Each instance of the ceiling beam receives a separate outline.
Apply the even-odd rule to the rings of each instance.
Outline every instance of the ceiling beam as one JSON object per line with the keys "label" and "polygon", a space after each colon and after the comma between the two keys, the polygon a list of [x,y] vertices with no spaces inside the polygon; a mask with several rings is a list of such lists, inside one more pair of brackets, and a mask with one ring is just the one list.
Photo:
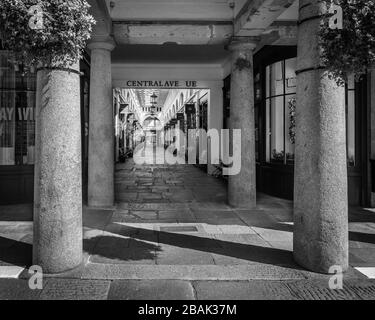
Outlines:
{"label": "ceiling beam", "polygon": [[236,17],[234,23],[234,36],[260,36],[283,12],[293,4],[295,0],[248,0],[239,12]]}
{"label": "ceiling beam", "polygon": [[180,22],[176,23],[166,22],[140,22],[125,22],[115,21],[113,24],[113,33],[118,44],[143,44],[158,45],[168,43],[176,43],[182,45],[214,45],[226,43],[231,37],[233,33],[233,27],[231,22],[221,22],[217,23],[203,22]]}

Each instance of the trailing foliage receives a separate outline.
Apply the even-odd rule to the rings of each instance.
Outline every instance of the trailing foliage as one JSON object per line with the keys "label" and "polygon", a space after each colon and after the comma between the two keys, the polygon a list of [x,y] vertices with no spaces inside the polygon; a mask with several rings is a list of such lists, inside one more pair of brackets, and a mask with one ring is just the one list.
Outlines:
{"label": "trailing foliage", "polygon": [[296,109],[296,100],[297,99],[293,98],[288,101],[289,117],[289,124],[290,122],[289,129],[289,139],[291,143],[291,144],[295,144],[296,131],[295,133],[296,127],[295,117]]}
{"label": "trailing foliage", "polygon": [[349,74],[354,74],[358,81],[375,62],[375,25],[374,21],[375,13],[375,0],[326,0],[327,9],[334,3],[340,6],[343,12],[343,29],[334,29],[329,27],[328,19],[325,20],[320,29],[320,43],[322,51],[322,62],[328,69],[332,78],[340,85],[344,84]]}
{"label": "trailing foliage", "polygon": [[39,64],[61,67],[65,67],[71,65],[79,59],[88,39],[90,38],[92,27],[95,22],[94,18],[88,13],[89,5],[85,0],[0,0],[0,35],[5,49],[15,52],[15,62],[19,63],[23,63],[28,66]]}

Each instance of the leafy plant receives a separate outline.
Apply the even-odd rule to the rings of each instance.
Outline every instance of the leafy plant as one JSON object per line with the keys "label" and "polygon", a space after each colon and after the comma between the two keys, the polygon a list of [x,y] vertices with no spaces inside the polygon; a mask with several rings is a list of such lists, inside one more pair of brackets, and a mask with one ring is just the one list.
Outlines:
{"label": "leafy plant", "polygon": [[28,66],[39,64],[50,66],[63,67],[69,66],[79,59],[88,39],[89,39],[95,19],[88,13],[90,5],[84,0],[69,0],[65,1],[59,0],[0,0],[0,35],[5,49],[15,52],[14,62],[23,63]]}
{"label": "leafy plant", "polygon": [[356,79],[359,80],[375,62],[375,25],[374,21],[375,13],[375,0],[326,0],[327,8],[329,8],[333,2],[343,9],[343,29],[333,29],[329,27],[329,19],[325,19],[321,26],[320,33],[320,44],[322,51],[322,62],[328,69],[330,77],[336,81],[338,85],[344,85],[349,74],[354,74]]}
{"label": "leafy plant", "polygon": [[289,139],[291,143],[291,144],[295,144],[295,139],[296,135],[295,130],[296,124],[295,120],[296,106],[296,100],[297,99],[293,98],[288,101],[289,117],[289,124],[290,122],[289,129]]}

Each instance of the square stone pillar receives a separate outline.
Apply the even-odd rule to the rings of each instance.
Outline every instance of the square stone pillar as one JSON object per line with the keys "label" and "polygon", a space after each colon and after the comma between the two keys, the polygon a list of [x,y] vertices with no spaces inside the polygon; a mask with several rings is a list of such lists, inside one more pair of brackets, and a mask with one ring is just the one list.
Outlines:
{"label": "square stone pillar", "polygon": [[241,170],[239,174],[228,176],[228,201],[231,206],[250,209],[256,207],[256,169],[255,146],[255,130],[254,107],[254,91],[253,68],[253,50],[256,46],[254,39],[245,38],[240,40],[236,39],[230,44],[229,49],[232,55],[232,63],[230,103],[230,114],[229,125],[230,129],[241,129]]}
{"label": "square stone pillar", "polygon": [[297,263],[310,270],[327,274],[332,266],[340,266],[344,272],[348,267],[348,204],[347,181],[346,128],[345,103],[345,87],[339,87],[334,80],[330,80],[327,72],[321,64],[318,32],[326,9],[324,2],[317,0],[300,0],[300,9],[298,37],[297,80],[296,133],[295,185],[294,194],[294,256]]}
{"label": "square stone pillar", "polygon": [[90,98],[89,131],[89,145],[88,168],[88,205],[95,207],[112,207],[114,203],[114,132],[113,99],[111,69],[111,52],[115,46],[114,41],[110,38],[99,39],[95,38],[87,45],[91,52]]}

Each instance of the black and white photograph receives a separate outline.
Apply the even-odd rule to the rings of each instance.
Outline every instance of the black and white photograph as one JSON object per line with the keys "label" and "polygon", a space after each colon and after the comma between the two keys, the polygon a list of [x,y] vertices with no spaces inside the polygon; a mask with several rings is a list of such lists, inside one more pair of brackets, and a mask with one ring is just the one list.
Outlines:
{"label": "black and white photograph", "polygon": [[375,0],[8,0],[0,0],[0,302],[34,300],[121,300],[131,319],[162,319],[201,318],[234,319],[249,312],[254,301],[337,300],[375,300]]}

